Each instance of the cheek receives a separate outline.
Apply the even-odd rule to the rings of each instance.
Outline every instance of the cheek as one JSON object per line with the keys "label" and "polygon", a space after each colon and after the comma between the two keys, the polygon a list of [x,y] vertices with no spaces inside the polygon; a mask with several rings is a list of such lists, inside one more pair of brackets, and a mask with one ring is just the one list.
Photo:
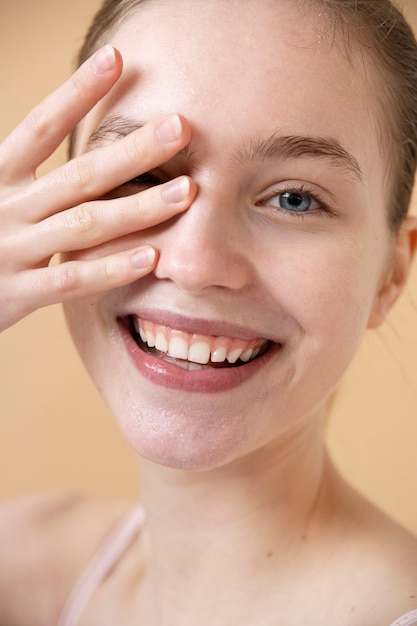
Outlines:
{"label": "cheek", "polygon": [[101,360],[97,355],[97,346],[99,335],[102,332],[100,320],[98,318],[98,308],[95,300],[87,298],[82,298],[64,304],[64,312],[66,321],[74,344],[90,375],[97,367]]}
{"label": "cheek", "polygon": [[335,340],[340,344],[347,340],[357,345],[367,325],[367,321],[377,292],[383,263],[364,242],[352,241],[335,236],[331,239],[328,235],[324,238],[317,237],[315,241],[303,241],[304,245],[287,247],[285,254],[276,264],[268,288],[287,313],[296,320],[306,336],[321,338],[326,341]]}

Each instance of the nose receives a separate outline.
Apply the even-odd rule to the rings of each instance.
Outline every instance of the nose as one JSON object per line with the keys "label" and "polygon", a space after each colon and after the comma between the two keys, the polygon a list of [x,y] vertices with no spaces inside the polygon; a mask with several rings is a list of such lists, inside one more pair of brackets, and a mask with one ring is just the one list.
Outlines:
{"label": "nose", "polygon": [[160,258],[155,271],[156,278],[172,280],[181,290],[196,293],[211,287],[226,288],[233,290],[243,289],[251,280],[253,271],[244,224],[236,207],[226,207],[223,200],[208,200],[201,192],[190,208],[166,227],[155,242],[160,252]]}

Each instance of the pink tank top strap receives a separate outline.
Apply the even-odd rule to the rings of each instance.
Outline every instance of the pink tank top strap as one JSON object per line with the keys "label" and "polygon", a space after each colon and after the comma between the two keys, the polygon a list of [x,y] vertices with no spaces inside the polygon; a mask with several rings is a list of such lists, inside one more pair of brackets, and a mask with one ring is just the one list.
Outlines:
{"label": "pink tank top strap", "polygon": [[65,605],[58,622],[58,626],[77,626],[84,607],[94,592],[133,541],[145,523],[145,513],[142,505],[138,505],[129,510],[119,524],[114,528],[93,557],[71,593]]}
{"label": "pink tank top strap", "polygon": [[404,615],[391,624],[391,626],[411,626],[417,624],[417,609],[416,609]]}

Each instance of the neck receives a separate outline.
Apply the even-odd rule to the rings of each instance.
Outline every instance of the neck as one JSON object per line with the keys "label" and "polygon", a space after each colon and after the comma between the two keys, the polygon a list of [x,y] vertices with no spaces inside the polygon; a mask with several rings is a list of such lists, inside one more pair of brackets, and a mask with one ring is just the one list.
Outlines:
{"label": "neck", "polygon": [[189,605],[191,598],[198,598],[196,603],[201,605],[201,589],[212,604],[214,597],[219,597],[224,610],[226,599],[220,598],[225,589],[238,588],[241,592],[252,587],[251,594],[242,597],[252,597],[254,580],[265,589],[266,580],[288,575],[289,567],[308,537],[314,537],[332,514],[331,486],[333,473],[322,442],[321,424],[315,423],[310,429],[288,436],[222,468],[209,471],[192,473],[168,469],[143,460],[141,467],[142,498],[148,515],[148,539],[150,548],[148,584],[144,586],[149,596],[153,596],[159,608],[166,606],[166,614],[173,615],[169,602],[184,597]]}

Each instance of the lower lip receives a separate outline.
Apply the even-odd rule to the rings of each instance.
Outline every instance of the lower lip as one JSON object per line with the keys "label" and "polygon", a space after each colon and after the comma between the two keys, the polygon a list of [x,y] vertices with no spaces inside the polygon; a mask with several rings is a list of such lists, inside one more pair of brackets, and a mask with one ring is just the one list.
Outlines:
{"label": "lower lip", "polygon": [[274,344],[265,354],[242,366],[229,368],[216,368],[193,371],[187,371],[178,366],[158,358],[141,350],[123,323],[119,321],[119,325],[124,343],[135,366],[142,375],[153,383],[165,387],[184,391],[206,393],[217,393],[238,387],[260,371],[280,348],[280,344]]}

